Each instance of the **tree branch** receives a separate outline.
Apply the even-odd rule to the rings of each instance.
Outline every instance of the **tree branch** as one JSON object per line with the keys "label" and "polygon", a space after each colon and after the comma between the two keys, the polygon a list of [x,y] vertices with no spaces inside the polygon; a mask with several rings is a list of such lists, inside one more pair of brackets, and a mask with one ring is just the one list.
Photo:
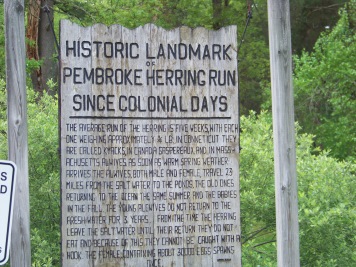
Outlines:
{"label": "tree branch", "polygon": [[264,245],[270,243],[276,242],[276,240],[268,240],[270,241],[266,241],[253,246],[253,248],[257,248],[256,247]]}
{"label": "tree branch", "polygon": [[243,244],[247,242],[249,240],[256,236],[263,231],[267,229],[271,226],[273,225],[268,225],[260,229],[255,231],[254,233],[247,237],[246,238],[242,243]]}
{"label": "tree branch", "polygon": [[306,8],[313,9],[313,10],[309,12],[312,13],[325,9],[328,9],[336,7],[341,6],[347,3],[349,1],[344,1],[346,2],[335,4],[329,5],[329,6],[313,7],[308,7]]}

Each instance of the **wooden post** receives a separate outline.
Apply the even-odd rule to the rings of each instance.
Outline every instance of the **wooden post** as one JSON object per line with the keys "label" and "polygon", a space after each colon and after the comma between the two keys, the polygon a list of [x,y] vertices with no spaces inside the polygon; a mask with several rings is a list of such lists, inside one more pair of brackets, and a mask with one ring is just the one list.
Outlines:
{"label": "wooden post", "polygon": [[297,194],[296,162],[294,121],[294,114],[292,76],[291,43],[289,0],[268,0],[268,7],[269,36],[271,71],[272,97],[273,122],[274,142],[275,176],[276,208],[277,242],[278,267],[300,266],[299,259],[298,213]]}
{"label": "wooden post", "polygon": [[28,173],[28,156],[27,133],[27,113],[26,90],[25,51],[24,3],[23,0],[14,1],[12,0],[4,0],[6,33],[6,65],[8,109],[8,141],[9,151],[8,153],[9,159],[15,163],[17,167],[16,197],[14,202],[12,232],[10,256],[11,266],[16,267],[27,267],[31,266],[30,240],[29,213],[29,196]]}

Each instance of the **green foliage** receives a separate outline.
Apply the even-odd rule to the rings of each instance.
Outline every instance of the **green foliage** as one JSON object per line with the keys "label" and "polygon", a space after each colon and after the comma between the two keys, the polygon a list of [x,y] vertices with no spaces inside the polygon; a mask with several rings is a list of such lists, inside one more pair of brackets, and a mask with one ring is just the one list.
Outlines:
{"label": "green foliage", "polygon": [[7,104],[6,91],[6,84],[4,80],[0,78],[0,159],[7,159],[7,131],[7,117],[6,108]]}
{"label": "green foliage", "polygon": [[63,13],[73,21],[86,26],[96,23],[102,23],[107,25],[120,24],[128,28],[132,28],[149,23],[154,23],[165,28],[171,28],[183,25],[187,25],[193,27],[207,25],[212,23],[211,15],[212,9],[210,0],[197,1],[185,0],[151,0],[147,1],[133,0],[119,0],[89,1],[76,1],[59,1],[54,4],[57,12]]}
{"label": "green foliage", "polygon": [[[60,253],[59,248],[57,243],[50,243],[54,241],[52,240],[47,239],[49,238],[44,239],[42,234],[37,230],[39,229],[31,229],[31,246],[35,245],[36,247],[37,248],[31,250],[35,251],[32,254],[32,267],[44,267],[59,266],[59,256],[58,256]],[[60,238],[59,235],[58,238]]]}
{"label": "green foliage", "polygon": [[323,148],[331,150],[330,154],[341,159],[351,158],[356,159],[356,123],[356,93],[355,89],[356,73],[356,37],[355,28],[350,27],[350,17],[352,13],[342,9],[340,20],[332,31],[324,33],[320,37],[314,47],[314,51],[310,53],[305,52],[299,57],[295,57],[295,80],[294,78],[295,89],[296,117],[305,131],[316,135],[316,143]]}
{"label": "green foliage", "polygon": [[[355,177],[356,167],[354,163],[339,162],[325,153],[318,155],[313,155],[313,140],[311,135],[297,133],[296,137],[297,143],[297,167],[299,206],[300,247],[301,261],[301,266],[355,266],[356,262],[356,239],[354,233],[356,229],[356,212],[355,208],[356,198],[354,193],[356,189],[356,181]],[[271,116],[264,112],[258,117],[252,112],[249,117],[241,117],[242,132],[241,137],[241,158],[240,173],[241,215],[243,239],[243,245],[242,249],[244,266],[276,266],[275,225],[275,209],[274,186],[272,130]]]}
{"label": "green foliage", "polygon": [[312,156],[301,151],[300,155],[298,172],[299,186],[299,211],[301,258],[301,265],[313,267],[316,266],[355,266],[356,262],[356,239],[354,234],[356,230],[356,212],[355,208],[356,198],[354,193],[356,189],[355,170],[355,166],[350,163],[339,162],[325,154],[317,156]]}
{"label": "green foliage", "polygon": [[56,99],[46,94],[39,98],[32,90],[28,90],[28,134],[29,156],[30,196],[31,220],[31,241],[33,261],[34,266],[55,266],[59,265],[60,259],[60,251],[59,247],[60,241],[60,190],[59,173],[60,167],[58,149],[58,108]]}
{"label": "green foliage", "polygon": [[211,1],[207,0],[200,1],[182,0],[160,0],[160,5],[159,14],[157,14],[157,19],[155,23],[165,28],[172,28],[177,27],[182,25],[186,25],[192,27],[205,26],[210,28],[212,24],[212,10]]}
{"label": "green foliage", "polygon": [[[57,100],[51,96],[45,94],[41,97],[35,94],[32,89],[28,89],[28,139],[29,161],[29,183],[30,187],[31,237],[32,261],[34,266],[59,266],[60,260],[60,191],[59,172],[60,168],[58,150],[58,111]],[[6,110],[1,108],[0,113],[0,158],[7,159],[7,129]],[[5,83],[0,79],[0,103],[4,103],[4,108],[6,107],[6,92],[4,88]]]}
{"label": "green foliage", "polygon": [[273,151],[271,118],[266,113],[262,113],[259,118],[255,114],[251,112],[249,117],[242,116],[241,121],[242,130],[241,137],[240,184],[241,214],[241,221],[243,237],[243,245],[242,249],[244,266],[275,266],[276,259],[275,236],[275,212],[274,189]]}

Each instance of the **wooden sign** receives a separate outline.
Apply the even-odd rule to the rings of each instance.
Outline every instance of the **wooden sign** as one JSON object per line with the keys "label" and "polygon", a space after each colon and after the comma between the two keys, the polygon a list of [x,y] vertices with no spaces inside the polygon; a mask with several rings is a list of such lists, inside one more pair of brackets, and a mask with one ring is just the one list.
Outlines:
{"label": "wooden sign", "polygon": [[60,33],[61,39],[60,109],[61,127],[61,148],[62,266],[241,266],[241,252],[239,200],[239,151],[237,47],[236,27],[231,25],[216,32],[201,28],[193,29],[183,27],[168,31],[153,25],[147,25],[131,30],[118,25],[110,26],[99,25],[83,28],[68,21],[62,21]]}

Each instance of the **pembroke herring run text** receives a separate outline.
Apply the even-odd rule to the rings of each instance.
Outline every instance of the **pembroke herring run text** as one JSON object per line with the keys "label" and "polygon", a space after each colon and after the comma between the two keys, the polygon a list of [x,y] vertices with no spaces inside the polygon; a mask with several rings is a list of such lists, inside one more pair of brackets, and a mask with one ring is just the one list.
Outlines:
{"label": "pembroke herring run text", "polygon": [[[235,86],[237,81],[237,70],[207,69],[196,69],[192,70],[186,69],[164,69],[158,68],[154,69],[150,68],[145,69],[141,68],[136,69],[126,68],[113,68],[100,66],[95,68],[77,67],[64,67],[62,73],[62,83],[71,82],[74,84],[84,84],[88,83],[100,85],[102,84],[121,85],[134,85],[139,86],[148,85],[195,86],[218,85],[220,86],[227,85]],[[231,61],[231,45],[224,45],[218,44],[206,45],[196,44],[193,48],[193,45],[184,43],[164,45],[160,43],[156,51],[152,52],[148,43],[146,43],[143,55],[141,55],[140,45],[137,43],[107,42],[97,41],[66,41],[65,52],[67,57],[71,57],[75,58],[82,57],[87,58],[94,57],[111,59],[111,60],[128,58],[132,60],[140,60],[142,56],[146,61],[147,68],[155,64],[155,60],[165,59],[170,60],[191,60],[206,61],[212,59],[222,61],[227,60]]]}

